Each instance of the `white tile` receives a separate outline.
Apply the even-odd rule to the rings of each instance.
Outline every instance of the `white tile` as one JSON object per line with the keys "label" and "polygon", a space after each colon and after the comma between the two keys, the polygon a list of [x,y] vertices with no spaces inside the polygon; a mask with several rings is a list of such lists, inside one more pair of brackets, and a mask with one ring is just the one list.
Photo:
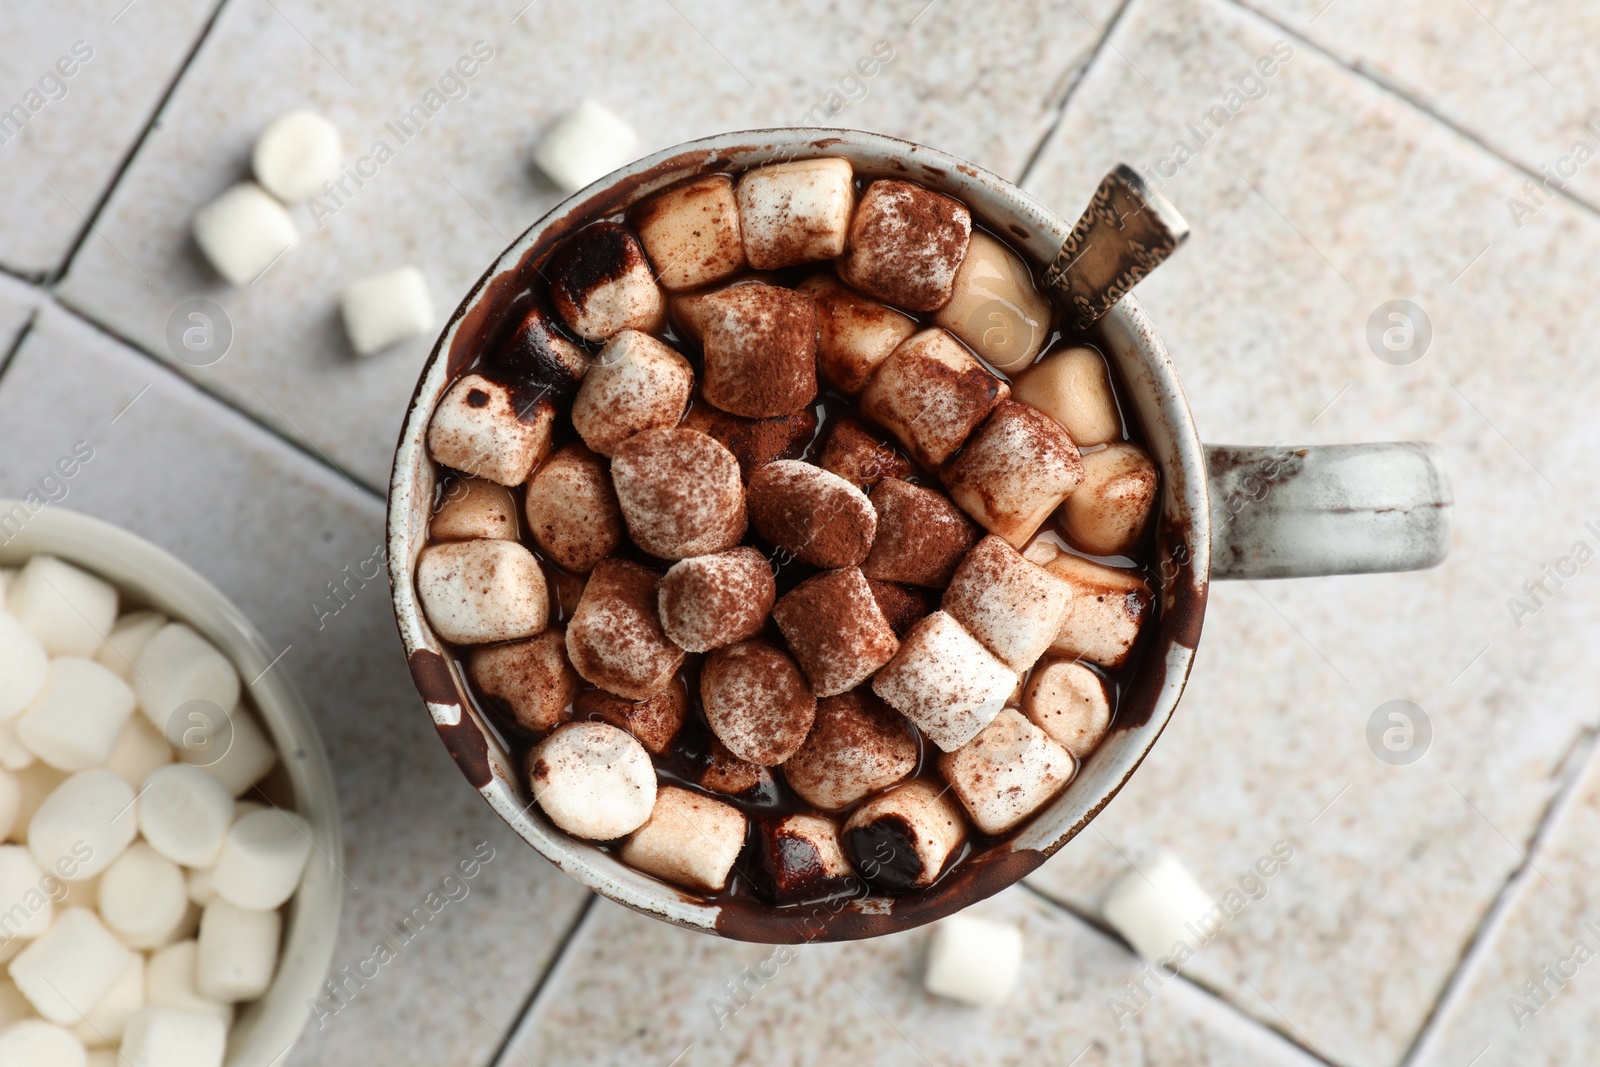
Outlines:
{"label": "white tile", "polygon": [[31,286],[5,275],[0,275],[0,365],[10,352],[20,337],[22,331],[32,318],[36,306],[42,297],[41,292]]}

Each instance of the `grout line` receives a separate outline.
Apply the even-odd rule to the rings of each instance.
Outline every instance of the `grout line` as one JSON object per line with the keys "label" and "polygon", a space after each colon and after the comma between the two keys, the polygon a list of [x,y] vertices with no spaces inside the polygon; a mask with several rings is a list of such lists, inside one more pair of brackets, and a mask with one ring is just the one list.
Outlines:
{"label": "grout line", "polygon": [[571,946],[599,899],[598,895],[591,892],[575,919],[563,935],[545,968],[507,1030],[505,1039],[486,1062],[491,1067],[500,1064],[508,1050],[514,1050],[513,1043],[517,1037],[524,1021],[530,1016],[555,973],[565,960]]}
{"label": "grout line", "polygon": [[18,333],[14,342],[0,357],[0,383],[4,378],[11,367],[20,348],[33,331],[39,312],[37,304],[30,311],[29,316]]}
{"label": "grout line", "polygon": [[1123,0],[1102,31],[1089,22],[1089,26],[1099,34],[1098,40],[1083,63],[1077,76],[1067,88],[1055,110],[1042,137],[1029,154],[1014,184],[1019,188],[1023,187],[1044,150],[1054,137],[1064,119],[1066,111],[1071,101],[1108,45],[1111,36],[1116,30],[1125,12],[1131,7],[1133,0]]}

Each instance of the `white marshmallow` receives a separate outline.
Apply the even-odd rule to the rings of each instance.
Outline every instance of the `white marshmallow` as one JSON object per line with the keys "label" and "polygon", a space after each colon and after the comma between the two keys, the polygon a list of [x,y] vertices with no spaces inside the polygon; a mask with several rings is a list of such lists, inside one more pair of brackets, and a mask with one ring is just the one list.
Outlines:
{"label": "white marshmallow", "polygon": [[119,1051],[109,1048],[92,1048],[87,1051],[86,1067],[125,1067],[121,1060]]}
{"label": "white marshmallow", "polygon": [[530,752],[527,763],[533,797],[552,822],[570,834],[592,840],[610,840],[629,834],[646,822],[656,801],[656,773],[647,751],[631,734],[603,722],[576,722],[560,727]]}
{"label": "white marshmallow", "polygon": [[158,950],[148,958],[145,975],[145,997],[148,1005],[173,1008],[210,1015],[229,1025],[233,1016],[233,1006],[202,997],[195,987],[198,947],[196,940],[186,939]]}
{"label": "white marshmallow", "polygon": [[221,1067],[226,1048],[226,1026],[212,1016],[163,1007],[147,1007],[139,1012],[128,1025],[121,1047],[121,1058],[135,1067]]}
{"label": "white marshmallow", "polygon": [[299,242],[299,230],[293,218],[279,201],[252,182],[241,182],[195,212],[192,222],[192,231],[197,244],[219,275],[234,285],[250,284],[280,257]]}
{"label": "white marshmallow", "polygon": [[665,786],[659,790],[650,818],[629,837],[621,849],[622,859],[631,866],[662,879],[700,891],[720,891],[746,841],[747,817],[731,805],[679,787]]}
{"label": "white marshmallow", "polygon": [[137,832],[136,794],[131,787],[114,773],[98,767],[76,773],[61,783],[42,803],[29,824],[28,846],[35,861],[43,868],[53,870],[68,882],[92,878],[104,871],[131,843]]}
{"label": "white marshmallow", "polygon": [[1068,584],[1020,555],[1003,538],[989,534],[970,550],[956,569],[940,605],[997,657],[1019,673],[1028,671],[1058,635],[1073,592]]}
{"label": "white marshmallow", "polygon": [[443,639],[458,644],[476,644],[530,637],[543,631],[549,619],[549,601],[546,580],[537,558],[519,542],[489,539],[431,545],[422,552],[416,572],[416,590],[428,621]]}
{"label": "white marshmallow", "polygon": [[1004,834],[1045,804],[1075,774],[1076,764],[1070,752],[1014,708],[1006,708],[967,745],[939,757],[939,769],[980,830],[989,836]]}
{"label": "white marshmallow", "polygon": [[145,645],[168,621],[164,615],[153,611],[134,611],[118,618],[94,657],[95,661],[110,670],[125,681],[129,681],[133,674],[133,664]]}
{"label": "white marshmallow", "polygon": [[897,653],[872,681],[873,692],[908,718],[945,752],[955,751],[976,736],[999,712],[1017,684],[1017,675],[966,631],[954,617],[938,610],[921,619],[906,635]]}
{"label": "white marshmallow", "polygon": [[[34,815],[47,797],[66,779],[67,775],[42,763],[36,763],[14,773],[14,777],[19,787],[19,793],[15,818],[9,838],[22,843],[27,842],[29,826]],[[5,733],[5,724],[0,722],[0,734]]]}
{"label": "white marshmallow", "polygon": [[20,771],[35,765],[36,756],[20,739],[17,733],[17,723],[15,719],[0,720],[0,767],[8,771]]}
{"label": "white marshmallow", "polygon": [[34,556],[21,570],[7,591],[7,610],[30,630],[50,656],[68,655],[89,657],[94,655],[115,621],[118,593],[110,583],[71,564],[50,556]]}
{"label": "white marshmallow", "polygon": [[83,1018],[80,1009],[95,1006],[113,987],[136,956],[108,931],[94,913],[84,908],[74,907],[66,909],[50,930],[29,945],[10,964],[10,975],[17,986],[44,1019],[68,1027]]}
{"label": "white marshmallow", "polygon": [[161,855],[145,841],[133,843],[105,872],[100,881],[98,897],[99,911],[103,921],[128,946],[139,949],[153,948],[166,942],[184,917],[188,906],[184,877],[178,866]]}
{"label": "white marshmallow", "polygon": [[0,977],[0,1031],[5,1030],[15,1023],[33,1015],[32,1006],[8,977]]}
{"label": "white marshmallow", "polygon": [[425,278],[418,268],[407,266],[393,271],[364,278],[348,286],[341,297],[341,311],[344,325],[352,346],[359,355],[370,355],[402,340],[429,333],[435,325],[434,309]]}
{"label": "white marshmallow", "polygon": [[240,909],[222,898],[205,907],[200,926],[196,967],[196,990],[205,998],[225,1003],[252,1000],[262,995],[270,985],[277,963],[281,918],[278,912]]}
{"label": "white marshmallow", "polygon": [[134,693],[127,683],[96,661],[72,656],[62,656],[51,661],[45,686],[16,723],[18,737],[26,747],[50,765],[71,772],[104,765],[122,728],[134,711]]}
{"label": "white marshmallow", "polygon": [[22,787],[18,776],[8,771],[0,770],[0,840],[5,840],[11,833],[16,824],[22,801]]}
{"label": "white marshmallow", "polygon": [[203,769],[181,764],[173,764],[156,769],[145,782],[138,806],[139,829],[155,852],[173,863],[192,868],[209,868],[215,865],[234,815],[234,801],[226,788]]}
{"label": "white marshmallow", "polygon": [[982,1007],[999,1007],[1011,996],[1020,975],[1023,946],[1022,931],[1014,925],[954,914],[935,925],[928,951],[924,979],[926,989],[936,995]]}
{"label": "white marshmallow", "polygon": [[[210,708],[198,710],[184,707],[191,702],[203,701],[224,712],[238,704],[241,681],[232,663],[208,641],[184,623],[169,623],[149,639],[135,660],[133,686],[140,708],[154,726],[177,748],[182,742],[186,731],[193,725],[209,731],[218,725],[208,719],[215,714]],[[174,724],[173,715],[182,708],[186,714]],[[202,723],[192,718],[197,713],[208,722]]]}
{"label": "white marshmallow", "polygon": [[252,169],[257,181],[271,193],[286,203],[299,203],[316,194],[324,183],[338,175],[340,160],[340,136],[337,128],[330,120],[315,112],[302,109],[286,113],[269,124],[258,137],[252,156]]}
{"label": "white marshmallow", "polygon": [[60,896],[60,883],[50,880],[34,861],[25,847],[16,845],[0,846],[0,938],[9,942],[14,939],[25,940],[39,937],[49,929],[55,914],[51,891]]}
{"label": "white marshmallow", "polygon": [[205,746],[191,751],[180,748],[178,754],[183,762],[199,767],[217,779],[232,796],[240,795],[267,774],[277,761],[277,750],[253,715],[240,704],[227,716],[230,726],[225,730],[227,746],[220,756]]}
{"label": "white marshmallow", "polygon": [[187,870],[185,874],[187,896],[191,902],[202,907],[217,899],[218,895],[215,885],[215,872],[213,868]]}
{"label": "white marshmallow", "polygon": [[1179,941],[1193,948],[1204,939],[1200,931],[1202,918],[1215,906],[1213,900],[1175,857],[1164,855],[1127,873],[1110,888],[1101,909],[1104,918],[1127,940],[1141,957],[1153,961],[1167,957]]}
{"label": "white marshmallow", "polygon": [[215,867],[214,884],[220,897],[242,908],[269,910],[279,907],[293,895],[306,865],[312,845],[309,824],[297,812],[271,809],[249,814],[238,820],[228,831]]}
{"label": "white marshmallow", "polygon": [[87,1053],[81,1041],[68,1030],[37,1019],[28,1019],[16,1023],[0,1034],[0,1067],[86,1067],[88,1060]]}
{"label": "white marshmallow", "polygon": [[9,614],[0,611],[0,719],[8,719],[18,714],[29,705],[45,683],[48,667],[48,656],[43,646],[20,620]]}
{"label": "white marshmallow", "polygon": [[638,141],[636,133],[626,122],[596,101],[584,99],[575,109],[561,118],[546,131],[533,153],[533,161],[560,190],[571,194],[635,158]]}
{"label": "white marshmallow", "polygon": [[852,166],[843,158],[821,158],[766,165],[746,172],[737,184],[736,192],[743,243],[750,266],[760,271],[837,257],[845,252],[849,226],[855,202]]}
{"label": "white marshmallow", "polygon": [[142,786],[151,773],[173,761],[172,749],[165,739],[143,715],[131,716],[121,730],[104,765],[137,789]]}
{"label": "white marshmallow", "polygon": [[18,573],[19,568],[13,567],[0,567],[0,611],[7,610],[5,598],[7,589]]}
{"label": "white marshmallow", "polygon": [[133,958],[112,987],[80,1022],[72,1026],[72,1033],[87,1046],[114,1046],[120,1042],[130,1021],[145,1006],[146,962],[142,955],[134,954]]}

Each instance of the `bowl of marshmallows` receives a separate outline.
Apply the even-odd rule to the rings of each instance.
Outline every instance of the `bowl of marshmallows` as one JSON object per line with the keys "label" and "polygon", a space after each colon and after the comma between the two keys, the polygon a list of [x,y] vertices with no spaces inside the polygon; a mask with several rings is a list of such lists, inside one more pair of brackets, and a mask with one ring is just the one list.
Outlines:
{"label": "bowl of marshmallows", "polygon": [[340,827],[331,770],[309,713],[261,636],[218,590],[170,555],[119,528],[54,506],[31,512],[0,500],[0,514],[29,517],[0,531],[0,1063],[6,1067],[265,1067],[282,1061],[302,1030],[331,958],[342,892]]}

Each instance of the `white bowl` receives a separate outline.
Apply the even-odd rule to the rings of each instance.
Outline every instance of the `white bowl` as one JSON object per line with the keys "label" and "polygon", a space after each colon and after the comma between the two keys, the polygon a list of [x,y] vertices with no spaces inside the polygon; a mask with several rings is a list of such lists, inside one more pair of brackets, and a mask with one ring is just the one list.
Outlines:
{"label": "white bowl", "polygon": [[[240,610],[206,579],[165,551],[118,527],[51,504],[34,514],[0,548],[0,565],[13,566],[34,555],[49,554],[83,567],[118,586],[126,602],[154,608],[193,627],[231,659],[248,685],[250,700],[277,747],[293,793],[294,807],[310,824],[314,848],[300,887],[288,906],[279,968],[267,993],[240,1013],[230,1033],[226,1067],[269,1067],[282,1061],[310,1018],[306,1003],[320,995],[333,952],[343,892],[341,875],[342,839],[338,803],[329,762],[308,710],[283,670],[266,670],[276,655]],[[0,516],[30,510],[26,504],[0,499]]]}

